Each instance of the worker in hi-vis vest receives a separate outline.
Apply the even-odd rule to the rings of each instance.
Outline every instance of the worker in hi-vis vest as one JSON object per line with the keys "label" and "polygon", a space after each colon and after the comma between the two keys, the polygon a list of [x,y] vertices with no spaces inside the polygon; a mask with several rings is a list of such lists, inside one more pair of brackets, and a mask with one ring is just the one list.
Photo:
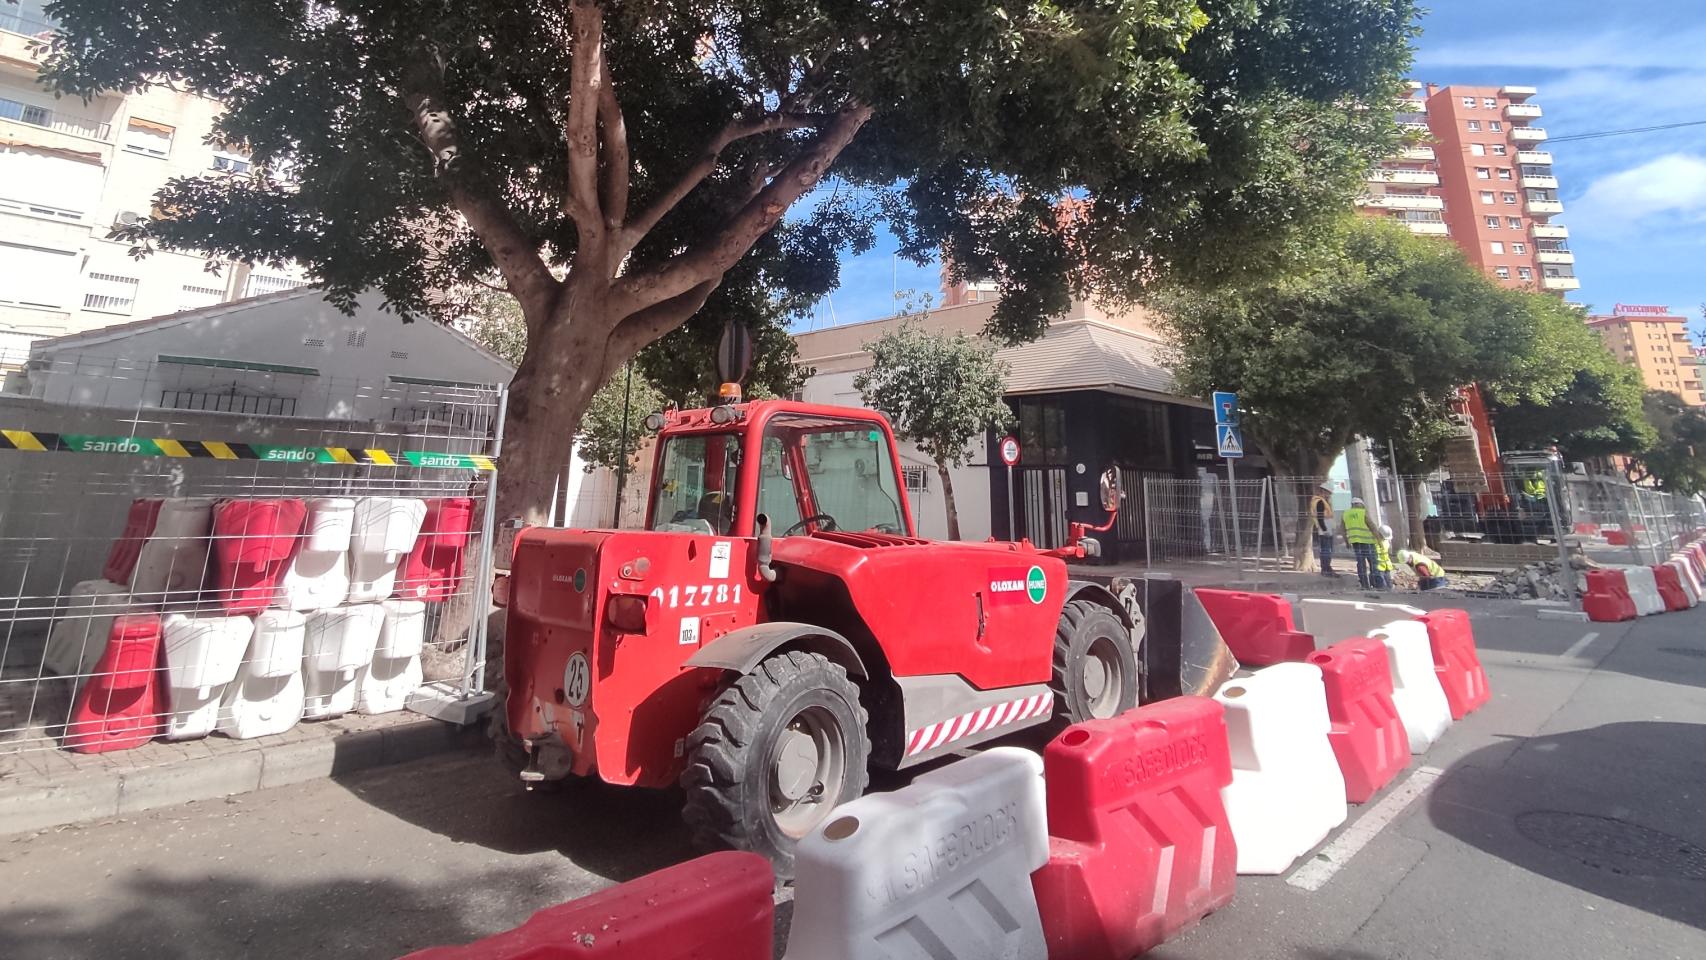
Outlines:
{"label": "worker in hi-vis vest", "polygon": [[1332,570],[1335,533],[1333,526],[1334,513],[1329,498],[1332,492],[1331,483],[1323,483],[1319,485],[1319,494],[1313,497],[1310,504],[1309,513],[1311,520],[1311,529],[1319,558],[1320,572],[1323,577],[1335,577],[1339,575]]}
{"label": "worker in hi-vis vest", "polygon": [[1377,576],[1375,585],[1377,589],[1388,590],[1393,589],[1392,571],[1394,569],[1390,551],[1393,534],[1390,526],[1382,524],[1378,532],[1379,537],[1375,545],[1376,551],[1376,564]]}
{"label": "worker in hi-vis vest", "polygon": [[1400,550],[1397,555],[1399,562],[1413,569],[1418,581],[1419,588],[1424,591],[1436,589],[1446,585],[1446,573],[1443,567],[1434,559],[1416,551]]}
{"label": "worker in hi-vis vest", "polygon": [[1352,498],[1351,506],[1344,514],[1342,520],[1345,537],[1355,556],[1358,581],[1363,588],[1373,589],[1378,581],[1378,569],[1376,545],[1379,539],[1377,533],[1371,525],[1365,502],[1360,498]]}

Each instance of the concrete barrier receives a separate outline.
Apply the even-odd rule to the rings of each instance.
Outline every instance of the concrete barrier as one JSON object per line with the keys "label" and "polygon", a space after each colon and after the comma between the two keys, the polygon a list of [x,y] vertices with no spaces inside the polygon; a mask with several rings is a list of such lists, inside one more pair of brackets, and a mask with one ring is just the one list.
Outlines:
{"label": "concrete barrier", "polygon": [[1230,901],[1235,887],[1236,854],[1221,792],[1233,779],[1223,708],[1209,697],[1183,697],[1141,707],[1118,717],[1072,725],[1045,750],[1050,861],[1032,876],[1050,957],[1078,960],[1127,960],[1164,942]]}
{"label": "concrete barrier", "polygon": [[786,955],[793,960],[885,960],[904,957],[937,960],[1045,960],[1047,952],[1030,875],[1049,860],[1041,759],[1030,751],[1010,747],[992,749],[917,777],[911,785],[891,793],[869,794],[839,807],[828,822],[801,840],[796,855],[795,906]]}
{"label": "concrete barrier", "polygon": [[1215,697],[1225,708],[1233,775],[1222,795],[1237,847],[1237,873],[1277,875],[1326,837],[1347,815],[1345,782],[1328,739],[1330,728],[1320,667],[1311,664],[1281,663],[1225,683]]}
{"label": "concrete barrier", "polygon": [[1411,753],[1421,754],[1431,747],[1452,723],[1450,707],[1436,673],[1426,625],[1417,620],[1400,620],[1372,630],[1368,636],[1381,640],[1388,652],[1393,684],[1393,700],[1405,729]]}
{"label": "concrete barrier", "polygon": [[1367,636],[1370,631],[1396,620],[1415,618],[1425,612],[1418,608],[1401,604],[1376,603],[1367,601],[1305,598],[1299,602],[1304,630],[1314,635],[1321,649],[1345,639]]}

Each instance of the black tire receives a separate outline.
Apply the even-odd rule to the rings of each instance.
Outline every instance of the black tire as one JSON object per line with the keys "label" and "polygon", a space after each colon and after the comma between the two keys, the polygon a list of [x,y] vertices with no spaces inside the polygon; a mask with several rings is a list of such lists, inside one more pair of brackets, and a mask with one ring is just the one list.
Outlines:
{"label": "black tire", "polygon": [[1070,723],[1116,716],[1136,706],[1138,697],[1138,669],[1130,634],[1122,621],[1109,609],[1090,600],[1080,599],[1066,603],[1057,626],[1051,687],[1056,696],[1056,716]]}
{"label": "black tire", "polygon": [[[792,877],[796,842],[826,820],[834,807],[861,796],[868,783],[869,740],[858,690],[843,668],[820,655],[793,651],[772,656],[724,690],[688,739],[688,765],[680,781],[686,793],[684,815],[696,845],[704,850],[735,849],[759,853],[772,861],[780,878]],[[798,777],[800,752],[810,753],[808,776]],[[777,751],[791,747],[796,762],[791,765]],[[834,740],[839,742],[840,761],[830,761]],[[809,747],[797,746],[803,739],[812,741]],[[823,783],[820,775],[839,782]]]}

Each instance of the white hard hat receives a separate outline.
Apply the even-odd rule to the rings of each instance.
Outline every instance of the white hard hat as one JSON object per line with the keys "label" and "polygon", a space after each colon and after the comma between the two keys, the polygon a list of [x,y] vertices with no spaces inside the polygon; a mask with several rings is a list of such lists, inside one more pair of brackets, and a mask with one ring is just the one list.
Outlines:
{"label": "white hard hat", "polygon": [[1380,530],[1381,535],[1386,538],[1390,538],[1393,532],[1391,526],[1382,523]]}

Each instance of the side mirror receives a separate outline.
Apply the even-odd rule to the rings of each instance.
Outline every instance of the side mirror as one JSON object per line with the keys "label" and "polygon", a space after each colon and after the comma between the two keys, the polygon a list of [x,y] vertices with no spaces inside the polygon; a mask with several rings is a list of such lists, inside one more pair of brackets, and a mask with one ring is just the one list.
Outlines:
{"label": "side mirror", "polygon": [[1101,504],[1104,510],[1111,513],[1118,510],[1124,497],[1117,469],[1111,467],[1102,473],[1100,480],[1100,496]]}

